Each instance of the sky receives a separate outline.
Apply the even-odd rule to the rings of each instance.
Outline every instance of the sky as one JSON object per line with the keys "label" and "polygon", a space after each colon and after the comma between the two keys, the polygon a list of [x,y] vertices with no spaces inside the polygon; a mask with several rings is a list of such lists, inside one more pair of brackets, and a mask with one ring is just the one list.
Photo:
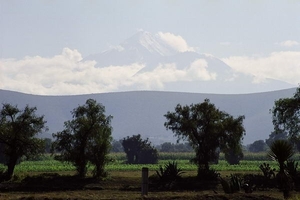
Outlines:
{"label": "sky", "polygon": [[102,68],[96,68],[93,60],[81,61],[86,57],[115,47],[142,29],[157,35],[172,44],[177,44],[178,51],[186,51],[191,50],[212,55],[220,59],[237,71],[254,75],[258,77],[278,79],[297,86],[300,81],[300,0],[184,0],[93,0],[0,0],[0,89],[10,90],[34,94],[51,95],[61,95],[120,91],[124,86],[139,83],[147,89],[155,89],[148,86],[153,76],[160,76],[152,73],[150,77],[132,78],[135,73],[144,66],[135,63],[129,66],[109,66]]}

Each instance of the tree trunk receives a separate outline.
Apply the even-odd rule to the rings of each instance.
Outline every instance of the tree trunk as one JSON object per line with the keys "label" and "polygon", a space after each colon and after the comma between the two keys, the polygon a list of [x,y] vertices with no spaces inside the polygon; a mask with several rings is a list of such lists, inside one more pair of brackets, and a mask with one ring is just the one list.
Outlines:
{"label": "tree trunk", "polygon": [[8,180],[10,180],[12,177],[14,173],[15,166],[17,162],[17,158],[10,158],[7,165],[6,178]]}
{"label": "tree trunk", "polygon": [[84,162],[83,161],[79,167],[78,172],[78,174],[80,178],[84,178],[86,174],[87,170],[86,169],[86,163]]}
{"label": "tree trunk", "polygon": [[205,162],[205,170],[208,171],[209,171],[209,163],[207,162]]}

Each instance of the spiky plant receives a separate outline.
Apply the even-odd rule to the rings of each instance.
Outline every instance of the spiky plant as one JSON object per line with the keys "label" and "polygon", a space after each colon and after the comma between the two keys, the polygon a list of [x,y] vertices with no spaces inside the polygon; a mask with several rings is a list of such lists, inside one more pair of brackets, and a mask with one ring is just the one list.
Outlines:
{"label": "spiky plant", "polygon": [[174,162],[168,162],[164,167],[160,166],[159,170],[156,170],[156,172],[160,180],[160,184],[164,185],[164,187],[170,189],[170,188],[172,184],[173,183],[178,180],[181,179],[181,175],[184,173],[181,168],[178,167],[177,162],[173,161]]}
{"label": "spiky plant", "polygon": [[270,151],[268,154],[269,157],[273,160],[279,163],[279,171],[280,173],[284,173],[285,166],[285,162],[292,157],[295,153],[294,149],[291,143],[286,140],[275,140],[270,146]]}
{"label": "spiky plant", "polygon": [[275,161],[277,161],[279,165],[279,171],[277,175],[277,178],[280,189],[283,191],[283,195],[285,199],[289,198],[291,189],[292,189],[292,182],[291,178],[285,171],[285,162],[292,157],[295,153],[294,149],[292,144],[286,140],[275,140],[270,146],[270,148],[269,157]]}

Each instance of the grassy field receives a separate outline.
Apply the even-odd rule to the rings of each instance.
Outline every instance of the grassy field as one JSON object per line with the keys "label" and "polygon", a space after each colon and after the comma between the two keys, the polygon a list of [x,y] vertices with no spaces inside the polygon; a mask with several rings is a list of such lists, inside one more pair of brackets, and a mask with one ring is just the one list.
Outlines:
{"label": "grassy field", "polygon": [[[197,167],[188,160],[193,157],[193,153],[165,153],[160,155],[159,164],[147,165],[132,165],[124,164],[125,160],[125,154],[121,153],[115,153],[110,155],[112,160],[106,168],[110,175],[104,180],[100,181],[96,181],[90,178],[90,173],[86,179],[79,179],[75,177],[75,169],[71,164],[55,161],[51,156],[44,156],[42,160],[36,161],[24,161],[17,165],[15,171],[15,175],[12,181],[6,182],[0,184],[0,200],[5,199],[46,199],[50,200],[55,199],[75,199],[79,200],[96,199],[201,199],[282,199],[282,193],[277,189],[257,190],[250,194],[247,194],[242,191],[234,194],[225,194],[220,184],[216,184],[212,186],[208,183],[201,183],[194,181],[196,175]],[[155,170],[173,160],[177,162],[179,167],[185,172],[183,175],[183,186],[191,189],[178,189],[170,191],[166,190],[157,190],[151,187],[149,193],[146,197],[141,197],[141,171],[142,167],[149,167],[149,177],[155,176]],[[246,154],[245,159],[238,165],[229,165],[223,160],[222,155],[219,164],[211,165],[211,167],[219,172],[222,177],[226,177],[232,174],[262,174],[258,166],[263,163],[269,163],[272,167],[277,168],[277,164],[267,159],[266,154]],[[296,193],[293,199],[300,199]],[[4,166],[0,166],[0,168],[4,169]]]}

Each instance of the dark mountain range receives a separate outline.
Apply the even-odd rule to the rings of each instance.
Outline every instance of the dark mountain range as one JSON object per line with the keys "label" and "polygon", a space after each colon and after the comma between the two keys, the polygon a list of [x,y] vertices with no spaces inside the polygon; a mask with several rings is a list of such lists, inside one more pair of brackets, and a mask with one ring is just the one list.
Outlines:
{"label": "dark mountain range", "polygon": [[244,144],[249,144],[256,140],[268,138],[273,128],[269,111],[274,106],[274,101],[280,98],[291,97],[295,91],[295,88],[271,92],[234,95],[236,94],[229,94],[225,95],[217,94],[170,92],[139,91],[135,92],[127,92],[105,93],[85,95],[63,96],[43,96],[19,93],[10,91],[0,90],[0,103],[9,103],[13,105],[18,105],[19,108],[23,108],[27,104],[31,106],[36,106],[39,114],[44,115],[46,120],[49,131],[40,137],[51,137],[52,133],[62,130],[64,121],[71,120],[71,115],[70,111],[80,105],[84,104],[87,99],[92,98],[103,104],[106,108],[106,114],[113,116],[112,124],[113,128],[113,138],[118,139],[135,134],[140,134],[145,138],[147,137],[156,144],[168,141],[175,142],[172,131],[166,131],[164,125],[165,119],[163,115],[170,111],[174,111],[175,107],[178,103],[182,105],[189,105],[193,103],[202,103],[206,97],[221,110],[225,111],[234,116],[245,115],[244,125],[246,130],[246,135],[244,138]]}

